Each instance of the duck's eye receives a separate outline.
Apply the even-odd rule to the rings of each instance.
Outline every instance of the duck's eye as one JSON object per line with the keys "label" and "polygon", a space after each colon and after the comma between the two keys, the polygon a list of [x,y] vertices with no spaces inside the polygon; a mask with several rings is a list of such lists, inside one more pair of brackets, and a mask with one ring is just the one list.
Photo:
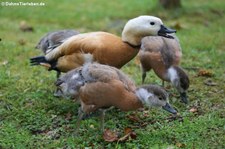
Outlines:
{"label": "duck's eye", "polygon": [[162,97],[159,97],[159,100],[162,100]]}
{"label": "duck's eye", "polygon": [[150,22],[151,25],[155,25],[155,22]]}

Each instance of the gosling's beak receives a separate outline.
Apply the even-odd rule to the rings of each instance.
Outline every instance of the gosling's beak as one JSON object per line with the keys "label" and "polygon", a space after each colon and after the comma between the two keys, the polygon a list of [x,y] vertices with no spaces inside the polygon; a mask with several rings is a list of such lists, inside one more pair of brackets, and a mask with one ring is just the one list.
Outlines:
{"label": "gosling's beak", "polygon": [[[174,39],[174,37],[170,35],[167,35],[171,33],[176,33],[176,30],[170,29],[170,28],[165,27],[164,25],[161,25],[161,27],[160,30],[158,31],[158,36],[162,36],[168,38]],[[167,33],[169,33],[167,34]]]}
{"label": "gosling's beak", "polygon": [[186,93],[187,92],[182,92],[184,93],[180,93],[180,97],[182,102],[186,104],[188,104],[189,100],[188,101],[188,97]]}
{"label": "gosling's beak", "polygon": [[64,81],[60,79],[58,79],[55,83],[56,86],[60,86]]}
{"label": "gosling's beak", "polygon": [[54,96],[57,97],[64,97],[63,91],[59,88],[58,87],[54,93]]}
{"label": "gosling's beak", "polygon": [[163,109],[173,114],[177,114],[177,111],[168,103],[166,103],[166,105],[162,107]]}

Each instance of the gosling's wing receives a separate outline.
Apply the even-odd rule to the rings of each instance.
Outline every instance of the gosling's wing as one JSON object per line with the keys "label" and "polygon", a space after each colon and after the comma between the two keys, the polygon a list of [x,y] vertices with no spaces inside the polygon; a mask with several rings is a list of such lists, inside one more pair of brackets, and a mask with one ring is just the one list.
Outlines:
{"label": "gosling's wing", "polygon": [[88,78],[96,81],[105,82],[109,82],[113,80],[117,80],[122,82],[127,89],[128,90],[134,91],[136,87],[135,86],[132,80],[126,75],[121,71],[118,69],[114,67],[109,66],[96,63],[95,64],[87,65],[84,66],[83,71],[84,76],[86,73],[86,78]]}
{"label": "gosling's wing", "polygon": [[80,98],[85,104],[86,105],[94,105],[96,109],[97,108],[101,108],[105,107],[106,108],[112,106],[114,106],[122,109],[123,106],[127,106],[123,104],[127,98],[136,98],[133,96],[135,96],[133,92],[129,92],[121,81],[117,80],[111,80],[108,82],[95,82],[87,83],[83,86],[81,87],[80,92]]}
{"label": "gosling's wing", "polygon": [[174,39],[162,38],[163,42],[164,43],[162,48],[160,52],[161,52],[162,57],[166,67],[168,67],[172,65],[178,65],[182,56],[182,54],[181,47],[177,38]]}
{"label": "gosling's wing", "polygon": [[42,37],[38,43],[35,48],[42,50],[44,53],[45,55],[47,51],[53,49],[62,44],[64,40],[74,35],[80,34],[78,33],[80,32],[73,30],[60,30],[58,31],[50,32],[46,34],[46,35]]}
{"label": "gosling's wing", "polygon": [[181,48],[178,39],[174,34],[174,39],[170,39],[162,37],[156,37],[152,36],[146,37],[142,40],[142,45],[141,50],[142,54],[138,54],[140,55],[140,59],[146,59],[146,55],[150,55],[150,56],[152,59],[152,61],[155,60],[161,61],[162,60],[165,66],[168,67],[174,64],[178,64],[180,60],[182,54],[181,52]]}

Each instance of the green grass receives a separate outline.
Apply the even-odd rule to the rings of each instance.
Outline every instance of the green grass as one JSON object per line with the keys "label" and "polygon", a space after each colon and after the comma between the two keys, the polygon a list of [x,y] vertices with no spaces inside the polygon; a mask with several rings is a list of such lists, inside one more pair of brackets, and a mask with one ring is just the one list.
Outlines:
{"label": "green grass", "polygon": [[[46,6],[42,7],[32,7],[24,6],[4,7],[0,6],[0,46],[0,148],[83,148],[87,147],[94,148],[202,148],[225,148],[225,109],[224,105],[225,101],[225,58],[225,40],[224,36],[225,32],[224,24],[225,24],[224,12],[225,4],[223,0],[197,0],[182,1],[183,8],[175,10],[165,10],[160,7],[156,0],[129,1],[127,0],[106,1],[102,0],[78,0],[73,2],[69,0],[62,1],[49,1],[45,2]],[[110,110],[106,116],[106,127],[117,132],[123,133],[124,128],[129,127],[133,129],[137,134],[137,138],[122,143],[118,142],[110,143],[104,141],[102,135],[99,130],[99,121],[98,117],[93,117],[82,122],[78,138],[73,135],[77,118],[77,110],[79,106],[72,101],[53,97],[55,74],[54,72],[49,72],[40,67],[29,67],[29,58],[41,54],[39,50],[34,50],[34,47],[38,41],[46,32],[56,30],[67,28],[73,28],[83,32],[102,30],[114,33],[120,35],[125,22],[129,19],[144,14],[153,15],[162,18],[165,24],[172,27],[177,23],[181,25],[182,29],[178,31],[177,36],[179,37],[183,51],[182,67],[188,72],[191,82],[189,93],[190,102],[188,106],[183,105],[177,99],[178,95],[174,89],[169,89],[171,103],[178,109],[182,118],[172,121],[168,120],[169,114],[161,110],[153,109],[149,110],[148,117],[144,116],[142,111],[128,112],[122,112],[117,109]],[[133,60],[121,69],[126,73],[139,85],[141,84],[141,76],[139,67]],[[24,20],[34,28],[34,32],[23,32],[19,30],[19,23]],[[142,123],[147,123],[146,127],[141,127],[139,123],[131,121],[128,117],[130,114],[134,114],[141,119]],[[161,82],[152,72],[148,74],[146,82],[160,84]],[[213,76],[209,78],[203,77],[197,75],[199,69],[204,69],[212,72]],[[218,84],[215,86],[208,86],[203,83],[207,78]],[[188,111],[193,107],[197,107],[199,112],[193,113]],[[24,41],[24,45],[19,44],[22,39]]]}

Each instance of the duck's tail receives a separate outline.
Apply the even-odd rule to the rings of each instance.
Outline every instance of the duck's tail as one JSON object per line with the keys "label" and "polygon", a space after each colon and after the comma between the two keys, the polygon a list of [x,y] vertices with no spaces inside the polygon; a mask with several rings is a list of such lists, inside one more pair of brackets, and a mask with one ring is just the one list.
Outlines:
{"label": "duck's tail", "polygon": [[40,65],[46,67],[50,72],[50,70],[54,70],[59,71],[56,66],[57,62],[58,61],[50,61],[46,60],[45,56],[38,56],[36,57],[30,58],[30,62],[31,66],[33,66]]}
{"label": "duck's tail", "polygon": [[40,65],[42,63],[49,63],[45,58],[45,56],[38,56],[30,58],[30,62],[31,66],[38,65]]}

